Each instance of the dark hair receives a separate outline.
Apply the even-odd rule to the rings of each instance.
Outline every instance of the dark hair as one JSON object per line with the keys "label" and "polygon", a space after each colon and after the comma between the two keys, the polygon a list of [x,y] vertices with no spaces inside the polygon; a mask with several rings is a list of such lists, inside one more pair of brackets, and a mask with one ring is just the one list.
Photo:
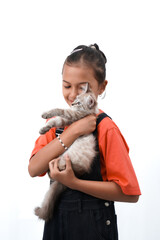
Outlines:
{"label": "dark hair", "polygon": [[66,59],[64,63],[65,66],[65,64],[70,65],[74,65],[78,64],[87,65],[88,67],[93,69],[94,74],[95,78],[98,82],[99,83],[103,83],[105,79],[106,75],[106,71],[105,64],[107,61],[106,57],[102,51],[100,50],[98,45],[96,44],[94,44],[89,46],[81,45],[77,46]]}

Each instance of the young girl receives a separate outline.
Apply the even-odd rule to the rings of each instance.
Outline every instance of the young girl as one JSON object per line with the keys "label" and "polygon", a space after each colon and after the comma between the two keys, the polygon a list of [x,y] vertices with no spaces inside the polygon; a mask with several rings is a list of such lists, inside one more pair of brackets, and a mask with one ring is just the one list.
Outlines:
{"label": "young girl", "polygon": [[[125,140],[115,123],[107,116],[103,117],[101,109],[98,115],[90,115],[78,121],[73,123],[62,131],[60,135],[61,142],[57,139],[56,134],[57,129],[53,128],[48,132],[38,138],[33,149],[28,169],[29,173],[32,177],[43,175],[49,170],[51,179],[57,180],[69,188],[65,191],[61,196],[58,202],[52,219],[45,223],[43,240],[76,240],[80,239],[87,240],[91,239],[94,240],[117,240],[118,238],[116,217],[114,207],[114,201],[129,202],[137,202],[140,194],[140,189],[137,180],[129,155],[129,149]],[[88,46],[81,45],[74,49],[72,53],[67,57],[64,63],[62,73],[62,82],[63,96],[69,107],[75,99],[77,95],[81,93],[83,84],[88,83],[96,98],[104,92],[107,84],[107,80],[105,80],[106,71],[105,67],[106,59],[105,55],[100,50],[97,44]],[[94,163],[91,172],[78,178],[74,174],[69,157],[66,157],[66,169],[60,172],[58,168],[58,157],[65,151],[65,147],[69,148],[72,143],[80,136],[93,132],[96,129],[99,151],[99,155],[94,159]],[[96,128],[96,123],[98,116],[101,116],[99,123]]]}

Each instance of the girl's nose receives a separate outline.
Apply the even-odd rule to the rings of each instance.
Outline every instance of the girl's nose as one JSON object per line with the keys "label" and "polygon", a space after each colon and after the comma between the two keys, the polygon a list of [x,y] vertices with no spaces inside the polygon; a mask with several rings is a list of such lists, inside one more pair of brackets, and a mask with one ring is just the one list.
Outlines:
{"label": "girl's nose", "polygon": [[70,99],[75,100],[75,99],[78,94],[78,90],[76,89],[72,89],[72,91],[70,93]]}

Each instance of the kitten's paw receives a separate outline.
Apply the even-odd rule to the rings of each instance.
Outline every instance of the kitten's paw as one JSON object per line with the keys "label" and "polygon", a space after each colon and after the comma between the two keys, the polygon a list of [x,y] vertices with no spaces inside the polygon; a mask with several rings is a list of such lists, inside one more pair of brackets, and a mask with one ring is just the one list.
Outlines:
{"label": "kitten's paw", "polygon": [[39,216],[41,211],[40,212],[41,208],[40,207],[36,207],[34,210],[35,215],[38,216]]}
{"label": "kitten's paw", "polygon": [[43,208],[38,207],[37,206],[34,210],[35,215],[39,217],[39,219],[41,219],[45,221],[48,221],[49,219],[50,218],[44,210]]}
{"label": "kitten's paw", "polygon": [[47,127],[42,127],[39,131],[40,134],[42,135],[49,131],[51,129]]}
{"label": "kitten's paw", "polygon": [[49,117],[47,112],[45,112],[40,116],[44,119],[48,119]]}

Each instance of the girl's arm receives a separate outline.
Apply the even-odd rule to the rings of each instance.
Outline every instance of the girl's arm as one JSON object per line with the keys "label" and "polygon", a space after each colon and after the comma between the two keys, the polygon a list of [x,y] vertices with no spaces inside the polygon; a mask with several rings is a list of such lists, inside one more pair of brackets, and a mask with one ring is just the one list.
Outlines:
{"label": "girl's arm", "polygon": [[[56,138],[36,153],[31,159],[29,163],[28,170],[31,177],[39,176],[45,172],[47,172],[49,167],[49,163],[52,159],[56,158],[61,155],[64,151],[63,147],[57,138]],[[68,147],[80,136],[86,134],[88,134],[94,131],[96,127],[96,116],[94,115],[90,115],[70,125],[61,135],[61,139],[64,144]]]}
{"label": "girl's arm", "polygon": [[66,186],[72,189],[80,191],[93,196],[101,199],[113,201],[128,202],[137,202],[140,196],[136,195],[125,195],[122,191],[119,185],[114,182],[113,182],[91,181],[78,179],[74,174],[69,157],[66,157],[66,168],[65,170],[60,172],[58,168],[58,160],[60,159],[55,159],[49,163],[50,173],[50,177],[60,182]]}

